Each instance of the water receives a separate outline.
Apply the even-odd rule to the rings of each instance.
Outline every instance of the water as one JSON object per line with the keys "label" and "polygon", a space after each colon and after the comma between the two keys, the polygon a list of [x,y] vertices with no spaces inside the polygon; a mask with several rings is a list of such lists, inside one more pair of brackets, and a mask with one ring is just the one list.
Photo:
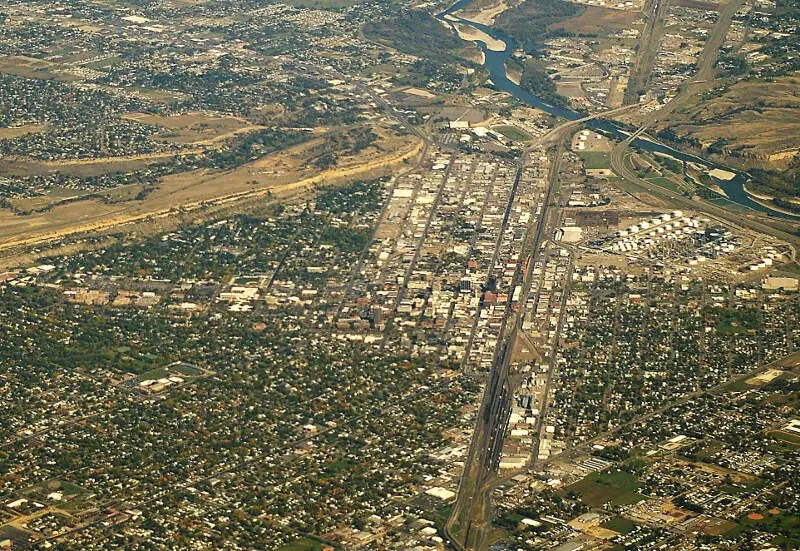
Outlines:
{"label": "water", "polygon": [[[565,106],[549,104],[513,82],[507,76],[505,63],[512,54],[515,47],[513,39],[499,30],[492,27],[457,17],[453,13],[469,5],[473,0],[459,0],[436,17],[446,22],[445,15],[455,17],[459,23],[471,26],[504,43],[506,47],[503,51],[489,50],[483,41],[477,41],[485,57],[484,66],[488,69],[491,80],[497,89],[507,92],[517,99],[551,115],[570,120],[577,120],[585,116]],[[752,199],[743,188],[748,179],[747,174],[697,156],[685,153],[659,142],[642,138],[635,138],[631,145],[646,151],[668,155],[682,161],[691,162],[709,169],[718,168],[735,173],[737,177],[728,181],[716,181],[719,186],[733,203],[780,218],[800,218],[800,217],[772,209]],[[598,118],[587,121],[586,125],[590,128],[618,140],[628,139],[629,135],[618,123],[607,119]]]}

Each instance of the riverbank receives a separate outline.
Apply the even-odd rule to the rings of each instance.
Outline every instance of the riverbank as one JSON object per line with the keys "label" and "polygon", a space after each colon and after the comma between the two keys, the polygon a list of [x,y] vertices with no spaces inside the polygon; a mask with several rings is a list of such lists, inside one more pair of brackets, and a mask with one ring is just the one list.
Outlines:
{"label": "riverbank", "polygon": [[488,50],[495,52],[501,52],[505,51],[507,46],[503,41],[493,37],[487,33],[465,23],[460,19],[450,15],[446,15],[445,18],[449,23],[451,23],[457,34],[463,40],[473,42],[483,42]]}
{"label": "riverbank", "polygon": [[505,0],[503,0],[494,5],[485,7],[478,11],[473,11],[469,12],[463,11],[460,13],[460,17],[465,20],[488,26],[494,25],[496,18],[511,7]]}
{"label": "riverbank", "polygon": [[[746,194],[754,201],[765,207],[796,217],[799,215],[797,213],[776,205],[772,201],[776,198],[773,196],[759,194],[748,189],[745,183],[743,184],[743,188]],[[798,204],[798,208],[800,208],[800,204]]]}

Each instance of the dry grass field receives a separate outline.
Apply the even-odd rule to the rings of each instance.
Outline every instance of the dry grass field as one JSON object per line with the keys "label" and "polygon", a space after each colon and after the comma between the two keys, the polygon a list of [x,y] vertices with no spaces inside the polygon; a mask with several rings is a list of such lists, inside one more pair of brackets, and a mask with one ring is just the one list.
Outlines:
{"label": "dry grass field", "polygon": [[460,12],[461,17],[487,25],[492,25],[498,15],[505,11],[510,7],[510,3],[505,0],[478,0],[473,2]]}
{"label": "dry grass field", "polygon": [[5,139],[12,139],[27,134],[39,132],[45,129],[46,125],[34,125],[26,125],[15,127],[10,127],[0,128],[0,140]]}
{"label": "dry grass field", "polygon": [[586,6],[584,11],[577,16],[551,26],[551,30],[562,29],[573,34],[593,34],[604,35],[617,32],[622,29],[630,28],[637,20],[641,19],[641,13],[633,11],[610,9],[593,6]]}
{"label": "dry grass field", "polygon": [[[158,126],[165,129],[155,136],[156,139],[185,146],[179,150],[127,156],[53,161],[43,161],[22,157],[5,157],[0,164],[0,176],[17,176],[21,177],[50,174],[55,172],[82,177],[95,176],[112,172],[128,172],[135,171],[176,155],[183,156],[202,153],[204,149],[221,145],[224,141],[237,135],[244,134],[262,129],[262,126],[252,124],[244,119],[234,117],[195,113],[168,116],[133,113],[124,117],[145,124]],[[0,128],[0,139],[11,138],[28,133],[43,130],[43,126],[29,125],[12,128]]]}
{"label": "dry grass field", "polygon": [[794,76],[778,77],[774,82],[741,82],[734,85],[720,97],[707,100],[698,97],[685,107],[672,113],[666,124],[679,136],[695,138],[706,146],[718,140],[727,140],[728,148],[745,157],[763,157],[787,149],[800,147],[800,117],[796,116],[800,109],[800,77]]}
{"label": "dry grass field", "polygon": [[204,145],[209,145],[240,134],[262,129],[264,127],[253,125],[245,119],[236,117],[202,113],[187,113],[169,116],[140,113],[129,113],[123,117],[143,124],[161,127],[165,129],[154,137],[161,140],[179,144]]}
{"label": "dry grass field", "polygon": [[178,154],[185,155],[202,152],[202,148],[198,147],[166,152],[118,157],[114,157],[56,161],[41,161],[20,157],[9,157],[3,158],[0,164],[0,177],[12,175],[22,177],[48,174],[56,172],[80,177],[94,176],[114,172],[128,172],[138,170],[164,159]]}
{"label": "dry grass field", "polygon": [[0,255],[5,256],[0,263],[9,266],[25,248],[45,246],[67,236],[86,233],[104,233],[118,228],[147,221],[150,226],[162,226],[178,219],[178,212],[211,211],[238,203],[282,201],[307,194],[317,185],[337,184],[364,178],[373,178],[392,173],[396,168],[413,162],[422,150],[422,142],[416,137],[396,135],[388,129],[374,128],[378,138],[375,144],[353,156],[342,156],[336,167],[323,171],[310,167],[307,162],[312,151],[325,138],[318,138],[283,151],[275,153],[232,170],[198,170],[164,177],[158,187],[144,199],[113,204],[107,204],[94,198],[58,205],[47,211],[28,215],[16,215],[8,210],[0,210]]}
{"label": "dry grass field", "polygon": [[45,79],[53,79],[68,82],[73,82],[81,79],[77,76],[72,74],[59,71],[57,65],[48,61],[35,58],[20,56],[0,56],[0,73],[10,74],[28,78]]}

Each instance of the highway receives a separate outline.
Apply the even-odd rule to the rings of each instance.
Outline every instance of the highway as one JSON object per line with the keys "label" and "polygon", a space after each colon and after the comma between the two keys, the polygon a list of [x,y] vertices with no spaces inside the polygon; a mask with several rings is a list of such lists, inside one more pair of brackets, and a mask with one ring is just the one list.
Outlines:
{"label": "highway", "polygon": [[719,11],[719,18],[710,32],[697,62],[697,71],[693,79],[682,86],[676,96],[659,110],[651,112],[642,125],[650,127],[657,122],[665,119],[678,108],[686,105],[689,100],[697,97],[702,93],[714,87],[717,83],[714,73],[714,69],[719,56],[720,48],[724,42],[731,24],[733,16],[744,4],[746,0],[732,0],[728,3],[720,6]]}
{"label": "highway", "polygon": [[653,67],[659,48],[664,31],[664,20],[668,6],[668,0],[650,0],[645,7],[644,11],[646,19],[645,27],[640,34],[640,40],[638,44],[638,56],[632,69],[624,99],[625,104],[638,104],[639,98],[639,91],[646,90],[651,76]]}

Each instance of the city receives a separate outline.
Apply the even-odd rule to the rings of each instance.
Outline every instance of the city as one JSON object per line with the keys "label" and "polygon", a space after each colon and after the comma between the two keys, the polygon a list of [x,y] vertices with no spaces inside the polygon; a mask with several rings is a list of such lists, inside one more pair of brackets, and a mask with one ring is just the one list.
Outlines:
{"label": "city", "polygon": [[404,4],[344,0],[128,3],[78,0],[65,2],[13,1],[0,8],[0,428],[0,549],[295,550],[788,550],[800,548],[800,288],[796,113],[797,6],[756,0],[607,2],[547,0]]}

